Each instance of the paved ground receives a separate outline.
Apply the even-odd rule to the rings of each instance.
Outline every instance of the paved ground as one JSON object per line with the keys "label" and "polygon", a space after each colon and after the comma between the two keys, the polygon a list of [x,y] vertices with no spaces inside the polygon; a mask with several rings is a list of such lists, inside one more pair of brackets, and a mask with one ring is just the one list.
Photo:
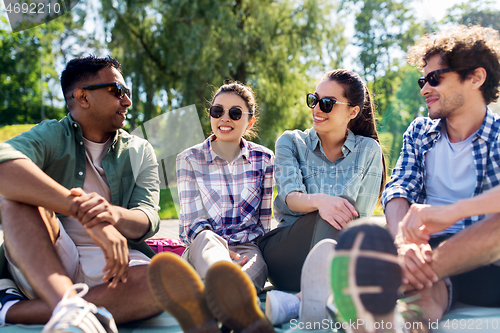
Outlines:
{"label": "paved ground", "polygon": [[[161,220],[160,228],[158,233],[151,238],[174,238],[174,239],[178,238],[179,228],[179,220],[175,219],[169,220]],[[3,232],[0,224],[0,245],[3,241]],[[272,228],[275,228],[277,225],[277,221],[273,219],[272,222]],[[375,217],[379,222],[386,221],[381,217]]]}

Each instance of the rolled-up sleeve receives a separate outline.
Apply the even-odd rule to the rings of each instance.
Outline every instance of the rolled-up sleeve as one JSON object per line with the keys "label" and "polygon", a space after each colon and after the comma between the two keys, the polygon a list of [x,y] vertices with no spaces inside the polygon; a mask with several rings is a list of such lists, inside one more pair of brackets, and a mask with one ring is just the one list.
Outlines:
{"label": "rolled-up sleeve", "polygon": [[375,208],[380,191],[382,176],[383,173],[382,152],[380,145],[374,140],[366,140],[367,142],[371,142],[371,146],[367,155],[366,162],[364,166],[364,172],[359,189],[360,189],[356,197],[356,205],[358,209],[359,217],[368,217],[372,216]]}
{"label": "rolled-up sleeve", "polygon": [[211,225],[208,221],[208,215],[203,204],[200,191],[197,184],[194,170],[189,160],[186,155],[182,153],[177,156],[176,164],[178,193],[180,202],[179,227],[179,236],[182,242],[186,244],[190,244],[193,241],[197,234],[206,228],[212,229]]}
{"label": "rolled-up sleeve", "polygon": [[390,181],[387,183],[382,196],[381,202],[385,210],[385,208],[388,202],[394,198],[402,197],[413,203],[417,202],[417,199],[422,190],[423,184],[423,166],[422,161],[419,161],[418,147],[416,147],[415,141],[418,131],[418,127],[422,126],[417,119],[412,123],[404,134],[402,150],[395,167],[394,167]]}
{"label": "rolled-up sleeve", "polygon": [[291,215],[304,215],[301,213],[297,213],[290,210],[286,204],[286,198],[289,193],[296,191],[306,193],[306,187],[303,182],[303,177],[298,159],[298,153],[296,145],[292,138],[286,132],[276,141],[276,160],[275,158],[276,167],[275,176],[278,195],[276,199],[281,203],[280,208],[285,213]]}
{"label": "rolled-up sleeve", "polygon": [[129,209],[134,209],[143,211],[147,216],[150,223],[150,227],[147,233],[140,239],[133,241],[140,242],[152,236],[157,233],[160,225],[160,218],[158,214],[159,209],[160,183],[158,172],[158,165],[156,156],[153,148],[150,143],[146,143],[142,156],[142,162],[137,173],[135,184],[128,206]]}
{"label": "rolled-up sleeve", "polygon": [[266,168],[264,178],[262,185],[262,199],[260,205],[260,221],[264,228],[265,232],[269,231],[271,227],[272,210],[272,206],[274,187],[274,172],[275,168],[274,161],[274,157],[275,156],[271,155]]}

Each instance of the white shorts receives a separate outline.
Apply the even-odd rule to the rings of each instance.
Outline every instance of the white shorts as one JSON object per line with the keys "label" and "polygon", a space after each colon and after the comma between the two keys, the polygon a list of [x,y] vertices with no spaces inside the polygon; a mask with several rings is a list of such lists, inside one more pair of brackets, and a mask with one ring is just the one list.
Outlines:
{"label": "white shorts", "polygon": [[[103,283],[102,279],[104,275],[102,271],[106,264],[104,254],[99,246],[76,246],[59,221],[60,229],[60,234],[54,246],[63,266],[73,283],[86,283],[90,288]],[[19,269],[12,261],[7,251],[5,251],[5,255],[8,261],[8,269],[19,288],[29,299],[34,299],[38,298],[36,294],[25,277]],[[141,252],[137,250],[129,249],[129,267],[148,264],[152,260]]]}

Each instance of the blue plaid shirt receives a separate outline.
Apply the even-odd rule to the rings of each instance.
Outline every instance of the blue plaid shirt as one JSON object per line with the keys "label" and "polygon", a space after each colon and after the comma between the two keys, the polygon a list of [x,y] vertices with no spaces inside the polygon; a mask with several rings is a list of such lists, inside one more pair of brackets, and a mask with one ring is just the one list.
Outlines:
{"label": "blue plaid shirt", "polygon": [[[391,177],[385,188],[381,200],[384,208],[391,199],[399,197],[405,198],[411,203],[426,203],[425,171],[424,158],[425,154],[433,148],[440,136],[442,126],[446,126],[443,119],[433,120],[427,117],[418,117],[411,123],[404,135],[402,151]],[[472,141],[473,157],[476,170],[476,183],[473,196],[477,195],[500,184],[500,117],[488,109],[484,121]],[[469,217],[463,220],[463,227],[468,226],[486,217],[483,215]]]}
{"label": "blue plaid shirt", "polygon": [[252,241],[259,236],[270,230],[272,210],[271,210],[274,187],[274,153],[265,147],[242,139],[240,155],[231,163],[219,157],[211,148],[212,135],[207,140],[180,153],[177,157],[177,181],[181,210],[179,218],[180,222],[180,240],[189,245],[197,234],[207,227],[225,239],[230,246]]}

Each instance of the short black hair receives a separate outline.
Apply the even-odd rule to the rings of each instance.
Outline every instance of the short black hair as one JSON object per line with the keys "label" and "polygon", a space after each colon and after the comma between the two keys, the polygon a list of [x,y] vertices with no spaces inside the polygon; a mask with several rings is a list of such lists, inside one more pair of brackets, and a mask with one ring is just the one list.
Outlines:
{"label": "short black hair", "polygon": [[77,84],[88,79],[95,77],[102,68],[115,68],[122,74],[121,65],[117,60],[110,57],[111,56],[101,57],[101,58],[94,55],[90,55],[86,57],[80,57],[70,60],[61,74],[61,78],[60,78],[63,94],[66,100],[69,94],[75,89]]}

